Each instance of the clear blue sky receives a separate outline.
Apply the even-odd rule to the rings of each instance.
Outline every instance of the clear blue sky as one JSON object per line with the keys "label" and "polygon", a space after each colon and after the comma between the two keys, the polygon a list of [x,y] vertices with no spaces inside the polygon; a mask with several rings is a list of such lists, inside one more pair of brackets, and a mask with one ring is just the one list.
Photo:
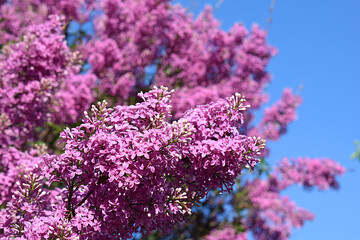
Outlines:
{"label": "clear blue sky", "polygon": [[[279,54],[273,58],[268,68],[269,72],[273,75],[273,81],[266,90],[271,96],[270,102],[274,102],[280,98],[283,87],[290,87],[296,91],[301,82],[305,86],[301,92],[304,101],[298,112],[298,120],[290,125],[288,133],[280,141],[270,144],[271,150],[270,162],[274,163],[285,156],[290,157],[306,156],[311,157],[329,157],[338,161],[347,168],[347,172],[340,180],[340,190],[322,192],[316,191],[307,192],[296,186],[285,192],[300,206],[312,211],[317,216],[314,221],[306,223],[302,229],[293,231],[292,240],[306,239],[347,240],[360,239],[360,222],[359,218],[360,210],[360,161],[350,160],[350,156],[355,149],[353,142],[360,137],[360,0],[337,1],[333,0],[316,1],[304,0],[300,1],[290,0],[278,0],[275,5],[272,22],[269,29],[268,42],[278,48]],[[236,22],[243,22],[249,29],[253,23],[258,23],[265,28],[271,0],[224,0],[220,8],[215,10],[215,17],[221,20],[223,29],[227,30]],[[191,9],[197,15],[206,3],[214,6],[219,0],[180,0],[181,4]]]}

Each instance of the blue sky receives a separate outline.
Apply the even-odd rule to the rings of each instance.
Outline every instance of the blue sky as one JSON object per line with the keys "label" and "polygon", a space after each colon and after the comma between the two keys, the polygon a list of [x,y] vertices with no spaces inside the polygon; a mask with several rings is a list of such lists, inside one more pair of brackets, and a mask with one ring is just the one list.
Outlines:
{"label": "blue sky", "polygon": [[[304,0],[300,1],[288,0],[277,0],[275,6],[271,24],[269,28],[268,42],[279,49],[279,54],[273,58],[268,68],[269,72],[273,75],[273,82],[268,86],[267,91],[271,96],[270,104],[280,98],[283,88],[287,86],[297,91],[299,84],[303,84],[301,95],[304,101],[298,112],[298,120],[290,125],[288,132],[281,140],[275,143],[270,143],[271,153],[270,162],[274,163],[285,156],[290,157],[306,156],[311,157],[328,157],[336,160],[347,168],[347,173],[339,179],[341,188],[337,191],[320,192],[316,190],[310,192],[304,191],[299,187],[293,187],[285,192],[300,206],[312,211],[316,216],[314,221],[306,223],[302,229],[293,231],[291,240],[308,239],[341,239],[352,240],[360,239],[360,233],[358,217],[360,213],[360,162],[350,159],[350,155],[355,151],[354,140],[360,138],[360,0],[337,1],[333,0],[321,1]],[[224,0],[220,7],[214,11],[215,17],[221,20],[223,29],[227,30],[236,22],[243,22],[249,29],[254,22],[265,28],[271,0]],[[218,0],[181,0],[180,3],[198,14],[206,3],[215,6]]]}

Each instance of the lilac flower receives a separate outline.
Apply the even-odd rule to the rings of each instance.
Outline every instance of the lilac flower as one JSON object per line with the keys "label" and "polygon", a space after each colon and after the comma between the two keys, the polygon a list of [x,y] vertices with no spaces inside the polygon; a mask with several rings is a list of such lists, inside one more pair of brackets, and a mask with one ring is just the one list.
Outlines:
{"label": "lilac flower", "polygon": [[294,202],[290,201],[289,197],[281,196],[280,192],[284,189],[292,185],[297,184],[302,185],[307,188],[316,186],[321,190],[338,187],[338,183],[334,177],[344,174],[345,170],[342,166],[330,159],[304,158],[294,159],[290,161],[285,157],[276,167],[274,171],[267,180],[255,179],[246,183],[246,188],[248,192],[248,196],[252,206],[245,219],[245,225],[247,229],[253,233],[256,239],[288,239],[293,227],[299,228],[303,226],[305,222],[314,218],[313,214],[304,209],[297,207]]}
{"label": "lilac flower", "polygon": [[[58,156],[46,156],[40,167],[51,182],[63,182],[66,186],[62,201],[67,205],[67,211],[71,214],[68,218],[74,224],[73,231],[94,238],[106,235],[126,238],[141,227],[141,231],[148,232],[154,229],[169,227],[191,213],[189,209],[212,189],[223,188],[229,191],[244,165],[254,166],[258,161],[257,157],[264,145],[263,140],[240,135],[236,127],[242,120],[242,113],[248,106],[242,103],[246,100],[239,95],[188,111],[184,116],[176,122],[170,123],[166,121],[171,112],[170,98],[172,93],[163,87],[138,96],[145,101],[132,106],[117,106],[113,109],[106,108],[105,102],[92,109],[92,115],[87,115],[79,127],[65,130],[61,135],[66,144],[64,153]],[[80,216],[84,216],[82,221],[77,220]],[[101,228],[101,234],[95,229]]]}
{"label": "lilac flower", "polygon": [[46,23],[29,27],[28,32],[23,36],[23,41],[4,47],[3,52],[0,56],[0,109],[2,113],[0,119],[0,136],[1,144],[8,145],[13,145],[19,148],[25,148],[26,141],[30,141],[36,138],[35,128],[44,126],[47,121],[55,120],[59,123],[75,123],[82,115],[83,111],[88,109],[93,99],[92,89],[95,83],[94,76],[90,73],[86,75],[77,75],[80,69],[78,52],[72,52],[67,46],[62,33],[63,17],[52,16]]}
{"label": "lilac flower", "polygon": [[205,240],[247,240],[247,236],[246,232],[244,233],[237,233],[235,229],[234,228],[230,226],[226,226],[224,229],[218,230],[214,230],[209,233],[204,239]]}
{"label": "lilac flower", "polygon": [[73,19],[83,22],[87,20],[89,16],[89,11],[94,8],[96,1],[92,0],[29,0],[25,1],[21,0],[14,0],[10,1],[6,1],[0,5],[0,13],[2,20],[0,23],[0,46],[6,44],[10,41],[18,41],[20,37],[28,32],[28,27],[35,24],[40,24],[47,20],[50,15],[64,15],[67,21]]}

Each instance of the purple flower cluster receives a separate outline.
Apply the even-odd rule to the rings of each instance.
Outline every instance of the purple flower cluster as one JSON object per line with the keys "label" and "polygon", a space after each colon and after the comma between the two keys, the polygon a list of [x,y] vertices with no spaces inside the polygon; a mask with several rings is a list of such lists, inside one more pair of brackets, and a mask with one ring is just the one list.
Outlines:
{"label": "purple flower cluster", "polygon": [[[247,137],[239,134],[236,127],[243,119],[242,113],[248,106],[242,103],[246,100],[238,94],[232,97],[188,111],[181,119],[170,124],[165,120],[170,117],[171,106],[170,102],[171,92],[164,87],[139,95],[145,101],[132,106],[118,106],[113,109],[107,108],[105,103],[99,104],[98,108],[93,107],[91,116],[87,115],[80,126],[72,129],[67,129],[60,135],[66,144],[62,155],[46,155],[38,165],[49,183],[60,182],[65,186],[56,203],[63,207],[51,211],[58,211],[64,224],[70,228],[69,233],[79,234],[82,238],[101,239],[107,238],[111,239],[128,238],[140,228],[145,233],[155,229],[168,229],[186,216],[191,213],[191,207],[205,197],[210,190],[220,188],[230,191],[235,180],[245,166],[254,166],[258,161],[257,157],[264,146],[264,141],[259,138]],[[26,217],[22,225],[22,229],[25,235],[31,232],[28,228],[39,221],[34,217]],[[15,226],[17,217],[5,226]],[[48,221],[51,214],[43,213],[44,220]],[[16,216],[22,215],[17,211]],[[11,217],[7,216],[7,223]],[[8,205],[14,204],[11,200]],[[15,233],[9,230],[10,235]]]}
{"label": "purple flower cluster", "polygon": [[[213,18],[210,6],[195,20],[180,5],[172,6],[168,0],[159,1],[151,0],[136,2],[128,0],[124,1],[102,0],[101,5],[104,14],[99,17],[96,24],[97,32],[97,38],[88,44],[85,51],[90,63],[93,67],[94,71],[101,81],[100,88],[106,94],[114,96],[121,102],[126,102],[131,95],[149,84],[162,85],[178,90],[174,93],[173,102],[174,119],[179,118],[185,111],[197,105],[206,104],[219,99],[230,96],[238,92],[246,93],[247,100],[253,108],[257,108],[268,99],[263,92],[264,85],[269,82],[270,77],[265,68],[271,56],[275,53],[275,49],[266,43],[266,33],[257,26],[253,26],[250,35],[243,25],[237,23],[229,32],[225,32],[219,28],[219,22]],[[148,82],[143,81],[149,67],[155,70]]]}
{"label": "purple flower cluster", "polygon": [[35,24],[40,24],[47,20],[48,16],[53,15],[65,15],[67,21],[73,19],[80,21],[85,21],[88,17],[89,12],[85,11],[85,7],[89,10],[94,7],[96,1],[92,0],[16,0],[9,1],[0,1],[0,15],[2,19],[0,22],[0,46],[12,41],[18,41],[19,37],[20,37],[27,32],[29,26]]}
{"label": "purple flower cluster", "polygon": [[[90,74],[86,75],[77,75],[80,69],[78,52],[71,52],[64,40],[64,35],[62,34],[63,18],[52,16],[49,21],[42,24],[30,26],[22,41],[4,47],[0,56],[0,109],[1,113],[0,122],[0,143],[6,145],[14,145],[18,147],[23,146],[26,142],[35,139],[35,128],[42,126],[47,122],[53,120],[54,116],[62,109],[61,118],[55,117],[60,123],[72,123],[78,121],[82,115],[83,111],[88,109],[94,99],[91,88],[94,86],[95,77]],[[65,119],[66,114],[71,116]]]}
{"label": "purple flower cluster", "polygon": [[249,211],[245,221],[246,229],[254,234],[255,238],[260,240],[264,239],[276,239],[285,240],[290,236],[292,226],[298,228],[303,226],[304,222],[313,219],[314,215],[306,210],[298,207],[286,196],[281,196],[280,192],[291,185],[298,184],[308,188],[316,186],[321,190],[325,190],[329,188],[338,188],[338,183],[334,177],[344,174],[346,169],[331,159],[319,159],[301,158],[290,161],[286,158],[275,167],[275,172],[271,174],[267,180],[256,179],[247,182],[246,187],[250,201],[253,206]]}
{"label": "purple flower cluster", "polygon": [[291,230],[294,227],[299,228],[303,226],[304,222],[313,219],[314,215],[306,210],[298,207],[286,196],[281,196],[279,191],[273,185],[271,180],[264,180],[258,179],[254,181],[248,182],[246,186],[249,192],[249,197],[253,206],[249,211],[245,221],[246,228],[253,233],[255,239],[264,240],[286,240],[290,236]]}
{"label": "purple flower cluster", "polygon": [[293,94],[291,89],[285,89],[283,92],[282,98],[271,107],[265,109],[263,118],[259,125],[249,131],[250,134],[255,134],[263,137],[266,139],[275,141],[279,139],[281,135],[286,133],[287,129],[287,125],[296,119],[296,110],[302,101],[301,97]]}
{"label": "purple flower cluster", "polygon": [[[264,111],[264,116],[258,125],[253,125],[254,113],[269,99],[263,88],[272,80],[265,67],[277,50],[266,42],[266,31],[254,25],[249,33],[242,24],[235,24],[228,32],[221,30],[209,6],[196,19],[179,5],[174,5],[168,0],[119,1],[115,0],[48,0],[0,1],[0,239],[128,239],[137,231],[147,235],[153,230],[161,230],[164,234],[192,214],[191,209],[207,196],[210,191],[230,192],[244,167],[251,170],[270,152],[265,147],[265,140],[278,140],[295,117],[301,98],[285,88],[282,99]],[[343,174],[345,169],[332,160],[300,158],[295,160],[284,159],[266,181],[256,178],[237,188],[245,207],[237,208],[247,213],[237,222],[257,239],[288,239],[292,227],[300,227],[314,216],[298,206],[279,193],[290,185],[299,184],[307,188],[316,186],[321,190],[338,187],[337,176]],[[81,37],[68,46],[66,40],[69,23],[73,20],[82,23],[90,20],[89,14],[94,8],[98,14],[95,20],[95,35],[88,41],[84,41],[82,30],[77,33]],[[246,233],[237,233],[233,223],[212,225],[226,226],[221,230],[214,230],[204,239],[247,239]],[[95,99],[107,101],[100,102],[88,112]],[[59,134],[62,142],[56,146]],[[85,73],[86,66],[91,69]]]}
{"label": "purple flower cluster", "polygon": [[333,160],[327,158],[315,159],[304,157],[305,158],[291,159],[285,158],[277,165],[275,173],[279,180],[280,178],[278,188],[283,189],[294,184],[298,184],[307,188],[311,188],[316,187],[322,190],[326,190],[330,188],[338,189],[339,185],[336,179],[336,176],[343,175],[345,172],[345,168],[338,163]]}
{"label": "purple flower cluster", "polygon": [[75,239],[79,239],[79,235],[72,232],[72,225],[66,218],[64,214],[66,210],[59,200],[57,194],[62,193],[58,189],[51,191],[43,188],[44,180],[38,173],[32,172],[23,176],[24,181],[22,183],[18,182],[16,184],[16,190],[13,195],[11,200],[6,203],[6,208],[0,210],[0,227],[3,231],[3,235],[2,239],[12,238],[21,240],[50,239],[65,239],[70,240]]}
{"label": "purple flower cluster", "polygon": [[23,177],[31,172],[36,165],[41,161],[41,154],[47,151],[43,148],[32,149],[28,152],[22,152],[12,147],[10,148],[1,148],[0,151],[1,160],[0,165],[0,205],[5,204],[10,201],[15,190],[17,182],[22,182],[24,181]]}
{"label": "purple flower cluster", "polygon": [[55,123],[62,124],[72,124],[78,122],[83,116],[85,110],[88,110],[91,105],[94,101],[95,95],[94,90],[96,83],[96,77],[93,73],[80,74],[70,73],[64,80],[61,88],[55,93],[56,105],[52,107],[54,107],[54,111],[52,115],[52,119]]}
{"label": "purple flower cluster", "polygon": [[247,234],[245,233],[237,233],[235,228],[234,230],[234,228],[230,226],[226,226],[224,229],[218,230],[214,230],[209,233],[204,239],[205,240],[247,240]]}

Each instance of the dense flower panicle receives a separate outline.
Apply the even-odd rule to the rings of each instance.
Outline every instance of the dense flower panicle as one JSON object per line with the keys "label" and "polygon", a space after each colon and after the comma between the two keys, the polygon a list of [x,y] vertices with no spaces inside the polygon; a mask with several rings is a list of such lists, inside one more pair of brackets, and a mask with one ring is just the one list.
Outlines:
{"label": "dense flower panicle", "polygon": [[[254,114],[269,99],[263,88],[272,80],[266,68],[276,49],[266,42],[266,31],[255,25],[249,31],[241,24],[237,23],[228,31],[221,30],[219,21],[213,16],[211,7],[207,7],[195,18],[179,5],[174,5],[168,0],[43,0],[0,0],[0,234],[0,239],[127,239],[140,230],[145,236],[153,230],[160,230],[165,234],[190,215],[192,207],[198,204],[213,190],[230,192],[236,181],[238,192],[227,200],[238,212],[238,218],[220,230],[213,230],[204,240],[230,239],[246,240],[248,232],[256,239],[288,240],[292,227],[302,227],[304,222],[314,218],[313,214],[297,206],[287,197],[281,196],[281,191],[294,184],[322,190],[339,187],[336,177],[346,170],[333,160],[304,158],[290,160],[285,158],[265,180],[258,178],[244,182],[236,180],[244,168],[253,171],[256,164],[270,153],[263,139],[277,141],[287,130],[287,126],[296,119],[296,111],[301,102],[300,97],[285,89],[281,99],[265,111],[259,125],[253,126]],[[90,14],[93,9],[95,33],[91,40],[81,28],[72,36],[68,26],[75,21],[81,24],[91,19]],[[59,140],[55,136],[66,125],[78,126],[66,129],[60,134],[63,150],[61,155],[53,144]],[[87,112],[95,99],[108,99],[112,108],[104,100],[91,108],[91,115]],[[43,141],[50,146],[49,155],[45,146],[33,148],[34,143]],[[246,233],[240,233],[235,229],[245,229]],[[223,198],[215,204],[224,204]],[[241,207],[234,206],[241,201]]]}
{"label": "dense flower panicle", "polygon": [[67,21],[74,19],[80,21],[84,21],[88,19],[90,10],[94,9],[96,1],[94,0],[17,0],[13,0],[0,5],[0,15],[2,19],[0,23],[0,46],[12,41],[18,41],[20,37],[28,31],[28,27],[35,24],[40,24],[47,20],[50,15],[64,15]]}
{"label": "dense flower panicle", "polygon": [[[14,236],[19,236],[15,239],[43,239],[46,235],[52,233],[51,229],[46,228],[51,223],[51,219],[54,218],[52,222],[58,222],[59,216],[55,211],[51,211],[51,204],[57,205],[62,203],[55,198],[61,192],[58,188],[51,191],[43,188],[45,182],[38,169],[37,164],[41,162],[42,155],[46,153],[46,149],[45,145],[39,145],[27,152],[22,152],[12,147],[7,149],[5,148],[0,149],[0,207],[0,229],[3,231],[0,239],[8,239]],[[62,214],[67,213],[64,210]],[[55,227],[59,224],[53,224]]]}
{"label": "dense flower panicle", "polygon": [[247,182],[246,187],[248,191],[248,196],[252,206],[248,213],[245,220],[246,228],[253,233],[256,239],[283,239],[285,240],[289,238],[292,226],[298,228],[303,226],[304,222],[313,219],[314,215],[306,210],[298,207],[287,197],[280,195],[280,192],[291,185],[299,184],[307,188],[316,186],[321,190],[338,187],[338,183],[336,177],[343,174],[346,170],[341,165],[331,159],[303,158],[294,159],[291,161],[285,158],[276,167],[274,172],[265,180],[257,179]]}
{"label": "dense flower panicle", "polygon": [[[105,93],[116,97],[122,102],[139,89],[152,83],[156,85],[164,85],[177,90],[174,94],[173,101],[174,118],[178,118],[187,110],[198,105],[207,104],[218,99],[231,96],[237,92],[246,93],[247,100],[255,109],[268,99],[263,92],[264,85],[269,82],[270,77],[265,68],[275,50],[266,43],[266,33],[257,26],[253,26],[250,35],[243,25],[237,24],[228,32],[221,31],[217,20],[212,15],[211,8],[207,7],[201,15],[195,20],[179,5],[172,6],[168,0],[156,1],[150,0],[137,2],[127,1],[102,0],[101,9],[105,13],[98,18],[96,26],[97,38],[86,47],[86,54],[97,75],[101,81],[100,87]],[[154,70],[150,79],[144,80],[149,67]]]}
{"label": "dense flower panicle", "polygon": [[49,20],[44,23],[36,25],[32,25],[28,28],[26,33],[23,37],[23,41],[7,46],[3,49],[1,57],[2,63],[2,76],[3,74],[2,84],[5,84],[15,86],[21,82],[29,82],[43,78],[48,78],[63,77],[67,74],[66,72],[74,70],[77,57],[77,53],[72,53],[68,48],[64,40],[64,36],[62,32],[62,28],[64,24],[64,18],[58,16],[52,15]]}
{"label": "dense flower panicle", "polygon": [[42,190],[41,178],[37,174],[30,172],[30,173],[23,175],[23,182],[16,182],[16,190],[12,196],[12,200],[8,201],[6,205],[7,208],[1,210],[0,228],[4,230],[4,235],[8,237],[12,235],[18,236],[22,236],[24,228],[24,226],[29,219],[33,218],[33,215],[37,215],[38,213],[43,211],[41,204],[41,199],[44,198],[45,193]]}
{"label": "dense flower panicle", "polygon": [[303,226],[304,222],[313,219],[314,215],[306,210],[298,207],[288,197],[280,195],[279,191],[274,191],[271,181],[258,179],[247,183],[246,187],[249,192],[249,198],[253,206],[250,208],[245,220],[245,227],[254,234],[255,239],[262,240],[286,240],[290,236],[291,230],[294,227],[299,228]]}
{"label": "dense flower panicle", "polygon": [[12,141],[5,144],[16,144],[17,141],[23,141],[34,134],[33,130],[36,126],[40,126],[50,119],[50,113],[53,103],[53,96],[66,75],[73,67],[76,56],[68,50],[63,35],[60,34],[61,22],[59,18],[53,17],[50,21],[43,24],[31,27],[25,36],[23,41],[6,47],[0,57],[0,62],[1,76],[0,83],[1,87],[0,94],[0,109],[10,122],[9,126],[0,133],[8,136],[13,132]]}
{"label": "dense flower panicle", "polygon": [[[50,191],[42,187],[46,183],[41,175],[38,165],[42,160],[42,156],[46,153],[46,149],[45,145],[40,145],[28,152],[22,152],[12,147],[7,149],[4,148],[0,149],[0,206],[5,207],[0,210],[0,229],[3,231],[0,239],[7,239],[14,236],[20,236],[15,239],[40,239],[63,236],[63,239],[79,239],[79,236],[71,231],[72,223],[67,220],[67,211],[60,197],[63,190],[56,188]],[[80,223],[79,219],[75,220]]]}
{"label": "dense flower panicle", "polygon": [[94,102],[95,94],[93,90],[95,87],[96,77],[93,73],[79,74],[75,74],[71,73],[68,77],[64,79],[62,86],[56,94],[55,96],[56,102],[53,107],[54,107],[54,113],[52,114],[52,118],[55,123],[62,124],[72,124],[79,121],[83,116],[85,110],[88,110],[92,103]]}
{"label": "dense flower panicle", "polygon": [[[246,101],[239,95],[188,111],[179,121],[169,124],[166,119],[171,113],[170,99],[171,93],[164,87],[139,95],[145,101],[132,106],[118,106],[113,109],[107,109],[104,103],[93,109],[93,114],[85,118],[83,124],[73,129],[67,129],[61,135],[66,144],[65,153],[59,156],[47,156],[42,166],[45,175],[51,181],[65,181],[67,188],[64,199],[70,211],[75,212],[79,211],[87,216],[87,237],[96,238],[109,234],[110,238],[129,237],[140,228],[144,233],[156,229],[170,227],[190,213],[190,208],[212,189],[225,187],[229,191],[244,166],[252,166],[258,161],[257,156],[264,145],[263,140],[240,135],[235,126],[242,118],[242,112],[248,107],[242,103]],[[84,186],[79,190],[73,190],[74,186]],[[94,226],[101,228],[101,233],[95,230]],[[84,206],[83,210],[79,210],[78,206]],[[84,230],[78,227],[76,231]],[[68,197],[71,193],[70,203]]]}
{"label": "dense flower panicle", "polygon": [[321,190],[325,190],[331,188],[337,189],[339,185],[338,181],[336,180],[336,176],[343,175],[345,172],[345,168],[335,161],[327,158],[315,159],[311,158],[303,157],[305,158],[291,159],[285,158],[277,165],[275,173],[278,178],[280,179],[278,187],[281,189],[284,189],[294,184],[298,184],[303,186],[306,188],[311,188],[316,187]]}
{"label": "dense flower panicle", "polygon": [[99,39],[89,44],[86,51],[90,64],[94,67],[94,71],[102,81],[99,89],[106,93],[117,97],[123,103],[133,91],[134,85],[144,86],[143,79],[145,76],[145,67],[154,63],[161,53],[164,41],[166,18],[168,18],[170,5],[168,0],[154,1],[155,0],[139,1],[128,1],[105,0],[101,1],[101,9],[104,13],[95,25],[97,34]]}
{"label": "dense flower panicle", "polygon": [[230,226],[226,226],[224,229],[218,230],[214,230],[209,233],[204,239],[205,240],[247,240],[247,233],[237,233],[235,228],[234,230],[234,228]]}
{"label": "dense flower panicle", "polygon": [[[55,16],[51,16],[49,21],[42,24],[30,26],[27,33],[23,36],[23,41],[4,47],[0,59],[0,109],[2,113],[0,123],[0,139],[3,144],[9,145],[22,146],[26,140],[33,140],[36,127],[43,126],[45,122],[52,120],[54,114],[61,109],[68,113],[73,118],[79,117],[79,114],[88,109],[93,99],[90,88],[94,86],[94,78],[91,74],[74,76],[80,71],[79,57],[77,52],[71,52],[67,46],[62,33],[63,18]],[[67,110],[65,106],[71,106],[76,107]],[[68,123],[76,122],[71,119],[71,121],[64,121]],[[74,115],[72,111],[77,111]]]}
{"label": "dense flower panicle", "polygon": [[41,156],[46,150],[43,146],[37,149],[32,149],[28,152],[22,152],[13,147],[9,148],[0,148],[0,205],[5,204],[10,201],[13,194],[15,190],[17,182],[24,183],[24,176],[32,172],[35,165],[41,161]]}
{"label": "dense flower panicle", "polygon": [[[128,99],[130,95],[133,91],[133,88],[136,82],[136,78],[134,74],[131,70],[133,66],[126,67],[134,61],[136,62],[136,54],[131,55],[131,62],[127,62],[128,58],[123,58],[122,54],[116,45],[116,42],[112,39],[105,39],[105,40],[92,43],[86,47],[87,51],[92,51],[92,54],[90,55],[88,60],[92,67],[93,72],[101,79],[101,83],[99,85],[99,90],[108,94],[119,97],[119,102],[121,103]],[[125,68],[127,70],[121,70]]]}
{"label": "dense flower panicle", "polygon": [[256,127],[250,130],[249,134],[257,134],[262,137],[269,140],[278,140],[282,134],[285,134],[287,130],[287,125],[296,119],[296,111],[302,100],[300,96],[293,94],[291,89],[284,89],[281,99],[269,108],[265,109],[264,115],[260,124]]}
{"label": "dense flower panicle", "polygon": [[33,240],[40,239],[56,239],[58,238],[71,240],[74,239],[80,239],[79,235],[72,232],[72,225],[66,218],[67,211],[61,201],[56,195],[60,192],[57,188],[51,192],[48,190],[43,188],[44,180],[38,173],[31,172],[23,176],[23,182],[16,182],[16,190],[13,195],[11,200],[6,203],[6,208],[0,210],[0,228],[3,232],[4,239],[15,237],[15,239],[29,239]]}

